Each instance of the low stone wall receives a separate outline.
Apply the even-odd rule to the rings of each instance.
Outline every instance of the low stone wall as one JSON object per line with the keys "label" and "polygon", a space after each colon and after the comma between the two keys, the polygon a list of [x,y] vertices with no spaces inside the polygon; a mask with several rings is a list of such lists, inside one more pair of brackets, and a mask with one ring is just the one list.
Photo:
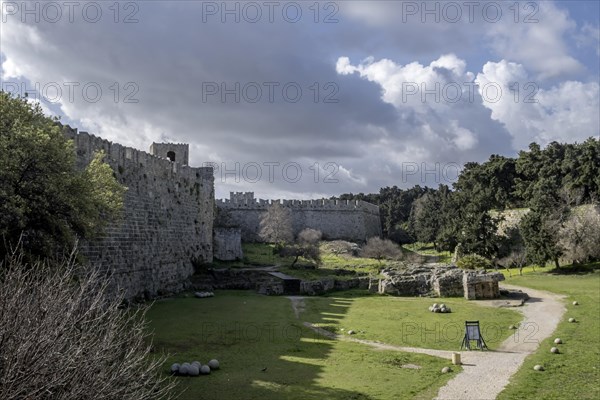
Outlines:
{"label": "low stone wall", "polygon": [[[194,275],[191,280],[191,287],[195,290],[203,290],[207,291],[232,289],[237,290],[256,290],[258,293],[268,295],[281,295],[285,294],[284,281],[270,274],[270,271],[251,269],[222,268],[224,269],[209,269],[201,273]],[[357,288],[368,289],[370,277],[364,276],[347,279],[324,278],[319,280],[305,281],[301,281],[300,286],[300,295],[319,295],[334,291],[342,291]]]}

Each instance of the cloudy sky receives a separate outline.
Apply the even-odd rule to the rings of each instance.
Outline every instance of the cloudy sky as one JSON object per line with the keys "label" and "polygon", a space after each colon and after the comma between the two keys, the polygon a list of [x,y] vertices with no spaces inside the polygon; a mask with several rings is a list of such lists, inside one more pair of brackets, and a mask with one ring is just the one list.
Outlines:
{"label": "cloudy sky", "polygon": [[543,144],[553,141],[580,142],[591,136],[599,137],[599,2],[593,1],[488,2],[416,1],[346,1],[328,2],[302,1],[213,2],[185,1],[2,2],[0,53],[2,89],[40,102],[47,112],[60,116],[65,123],[115,142],[146,150],[152,142],[189,142],[191,165],[214,164],[216,197],[227,197],[230,191],[253,191],[261,198],[317,198],[348,192],[373,192],[384,186],[436,185],[451,182],[465,161],[484,161],[491,154],[514,155],[533,141]]}

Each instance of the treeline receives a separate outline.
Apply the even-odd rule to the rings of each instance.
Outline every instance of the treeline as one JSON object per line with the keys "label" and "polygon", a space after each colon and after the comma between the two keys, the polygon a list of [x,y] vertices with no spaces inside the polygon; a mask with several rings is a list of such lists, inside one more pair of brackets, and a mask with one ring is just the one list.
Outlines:
{"label": "treeline", "polygon": [[[379,205],[384,236],[399,243],[432,242],[437,249],[453,251],[460,242],[461,252],[477,254],[494,260],[505,259],[521,259],[542,265],[550,259],[558,265],[558,259],[569,251],[562,242],[560,233],[574,216],[573,208],[583,204],[596,204],[600,199],[600,139],[590,138],[583,143],[567,144],[553,142],[543,149],[537,143],[532,143],[527,151],[521,151],[516,158],[493,155],[485,163],[467,162],[452,188],[442,184],[436,189],[418,186],[407,189],[401,189],[395,186],[382,188],[378,194],[342,194],[339,199],[359,199]],[[528,211],[516,230],[498,234],[499,214],[490,211],[528,207]]]}

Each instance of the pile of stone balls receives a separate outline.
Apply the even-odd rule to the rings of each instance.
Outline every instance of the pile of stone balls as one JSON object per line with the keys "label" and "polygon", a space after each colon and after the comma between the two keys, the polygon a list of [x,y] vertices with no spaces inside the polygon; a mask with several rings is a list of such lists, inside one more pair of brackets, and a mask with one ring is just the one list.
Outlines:
{"label": "pile of stone balls", "polygon": [[194,293],[195,297],[200,298],[214,297],[214,293],[212,292],[196,292]]}
{"label": "pile of stone balls", "polygon": [[207,375],[211,373],[211,371],[219,369],[219,363],[216,359],[212,359],[207,364],[203,365],[198,361],[194,361],[191,363],[186,363],[188,362],[182,364],[176,363],[171,366],[171,374],[178,376],[192,376]]}
{"label": "pile of stone balls", "polygon": [[436,303],[433,304],[433,305],[429,307],[429,311],[436,313],[451,313],[451,309],[444,304],[439,305]]}

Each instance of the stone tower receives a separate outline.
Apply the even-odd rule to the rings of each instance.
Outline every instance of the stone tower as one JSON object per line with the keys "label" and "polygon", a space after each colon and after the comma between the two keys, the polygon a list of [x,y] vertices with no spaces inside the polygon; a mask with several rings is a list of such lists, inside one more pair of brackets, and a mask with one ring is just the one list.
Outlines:
{"label": "stone tower", "polygon": [[189,144],[162,143],[153,143],[150,147],[150,152],[151,154],[159,157],[168,159],[174,162],[176,162],[182,165],[189,165]]}

